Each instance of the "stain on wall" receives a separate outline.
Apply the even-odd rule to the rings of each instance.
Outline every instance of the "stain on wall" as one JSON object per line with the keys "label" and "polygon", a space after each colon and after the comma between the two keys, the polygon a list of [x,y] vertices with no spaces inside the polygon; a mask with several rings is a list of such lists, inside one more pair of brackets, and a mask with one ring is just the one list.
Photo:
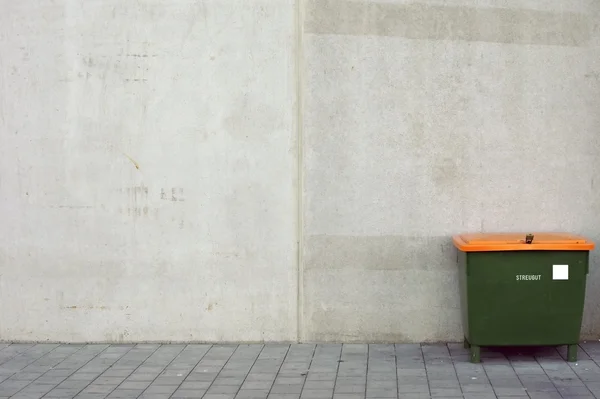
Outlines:
{"label": "stain on wall", "polygon": [[430,5],[422,3],[405,4],[390,2],[334,0],[307,0],[304,26],[307,33],[368,36],[366,35],[400,37],[416,40],[454,40],[475,42],[570,46],[584,46],[590,38],[591,25],[587,15],[583,13],[480,7]]}
{"label": "stain on wall", "polygon": [[450,238],[446,236],[433,237],[376,236],[356,236],[318,235],[305,237],[305,244],[306,250],[304,256],[305,270],[405,270],[420,270],[454,272],[456,259],[455,253]]}

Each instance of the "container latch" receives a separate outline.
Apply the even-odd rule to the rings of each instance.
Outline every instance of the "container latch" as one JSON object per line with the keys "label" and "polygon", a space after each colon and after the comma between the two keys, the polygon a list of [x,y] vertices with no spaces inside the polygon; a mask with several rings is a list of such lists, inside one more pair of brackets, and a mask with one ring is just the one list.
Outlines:
{"label": "container latch", "polygon": [[527,244],[531,244],[533,242],[534,236],[533,234],[527,234],[525,239],[525,243]]}

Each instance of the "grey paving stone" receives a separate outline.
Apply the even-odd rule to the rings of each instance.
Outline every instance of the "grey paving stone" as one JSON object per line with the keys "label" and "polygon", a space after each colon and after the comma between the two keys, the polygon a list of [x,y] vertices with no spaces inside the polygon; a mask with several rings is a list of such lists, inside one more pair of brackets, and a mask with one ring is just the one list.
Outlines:
{"label": "grey paving stone", "polygon": [[[390,373],[376,372],[372,372],[370,369],[367,375],[367,380],[370,381],[387,381],[394,380],[397,378],[396,373],[396,371]],[[453,372],[454,378],[456,378],[455,372],[454,374]]]}
{"label": "grey paving stone", "polygon": [[105,385],[98,385],[93,384],[89,385],[81,391],[81,393],[90,394],[103,394],[107,395],[115,389],[117,388],[117,386]]}
{"label": "grey paving stone", "polygon": [[430,380],[458,380],[455,370],[452,368],[440,369],[442,368],[433,369],[433,371],[431,367],[427,367],[427,375]]}
{"label": "grey paving stone", "polygon": [[208,389],[207,394],[235,394],[240,388],[239,386],[229,385],[224,385],[216,386],[218,385],[213,385]]}
{"label": "grey paving stone", "polygon": [[528,390],[524,387],[500,387],[494,386],[494,390],[497,396],[522,396],[523,394],[527,394]]}
{"label": "grey paving stone", "polygon": [[242,389],[236,394],[236,399],[264,399],[268,397],[269,391],[268,389],[250,390],[252,389]]}
{"label": "grey paving stone", "polygon": [[494,392],[493,387],[489,384],[461,384],[460,388],[464,394],[494,394]]}
{"label": "grey paving stone", "polygon": [[397,378],[412,377],[426,377],[427,373],[426,369],[418,366],[417,366],[413,368],[398,368],[396,374],[397,374]]}
{"label": "grey paving stone", "polygon": [[305,388],[301,394],[301,399],[329,399],[333,397],[334,393],[335,392],[331,389],[306,389],[306,386]]}
{"label": "grey paving stone", "polygon": [[464,393],[464,399],[496,399],[497,397],[493,392],[491,393]]}
{"label": "grey paving stone", "polygon": [[203,396],[203,399],[233,399],[235,398],[235,394],[208,394],[208,393]]}
{"label": "grey paving stone", "polygon": [[391,385],[396,387],[397,383],[397,379],[395,375],[389,375],[389,378],[381,380],[375,380],[368,377],[366,380],[366,384],[368,388],[383,388]]}
{"label": "grey paving stone", "polygon": [[11,379],[18,380],[25,380],[32,381],[38,378],[44,374],[39,372],[38,373],[32,372],[18,372],[18,373],[12,376]]}
{"label": "grey paving stone", "polygon": [[128,369],[109,369],[104,372],[101,376],[104,377],[120,377],[125,378],[130,375],[134,370],[135,372],[135,368],[131,369],[126,368]]}
{"label": "grey paving stone", "polygon": [[[363,385],[363,387],[366,383],[366,377],[364,378],[348,377],[338,377],[335,381],[336,386],[337,385]],[[310,379],[306,380],[309,381],[313,381]]]}
{"label": "grey paving stone", "polygon": [[[398,385],[413,384],[428,384],[428,380],[426,375],[422,376],[418,375],[420,376],[401,376],[403,377],[398,376],[397,379]],[[473,382],[469,378],[469,383]]]}
{"label": "grey paving stone", "polygon": [[430,399],[431,397],[429,393],[429,392],[425,393],[399,393],[398,399]]}
{"label": "grey paving stone", "polygon": [[74,380],[70,380],[68,379],[58,384],[56,388],[63,389],[75,388],[80,390],[84,388],[92,382],[90,381]]}
{"label": "grey paving stone", "polygon": [[304,384],[304,390],[333,390],[335,385],[335,380],[306,380]]}
{"label": "grey paving stone", "polygon": [[520,376],[523,375],[546,375],[543,369],[535,360],[528,362],[521,362],[517,364],[515,362],[511,363],[516,374]]}
{"label": "grey paving stone", "polygon": [[252,381],[246,380],[241,387],[241,389],[248,390],[255,390],[270,389],[270,388],[273,384],[272,380],[256,380]]}
{"label": "grey paving stone", "polygon": [[334,393],[339,394],[363,394],[367,391],[365,385],[361,384],[349,385],[351,384],[336,384],[334,389]]}
{"label": "grey paving stone", "polygon": [[134,399],[140,396],[143,392],[143,390],[132,390],[120,389],[116,389],[106,398],[111,399]]}
{"label": "grey paving stone", "polygon": [[212,382],[213,380],[217,378],[217,372],[191,372],[185,379],[185,380],[194,381],[208,381]]}
{"label": "grey paving stone", "polygon": [[346,369],[338,370],[338,371],[337,375],[343,377],[360,377],[365,378],[367,373],[366,374],[366,369],[360,368],[362,369]]}
{"label": "grey paving stone", "polygon": [[166,369],[160,373],[159,376],[162,377],[182,377],[184,378],[191,369],[184,372],[178,369],[176,370],[170,369]]}
{"label": "grey paving stone", "polygon": [[446,380],[430,380],[430,387],[435,388],[447,388],[460,389],[460,385],[458,380],[456,379],[448,379]]}
{"label": "grey paving stone", "polygon": [[587,387],[583,386],[564,386],[562,387],[557,387],[557,390],[563,397],[568,396],[589,396],[591,393]]}
{"label": "grey paving stone", "polygon": [[555,386],[549,381],[540,381],[538,382],[523,382],[523,386],[526,388],[527,392],[557,392],[557,390]]}
{"label": "grey paving stone", "polygon": [[171,397],[171,399],[181,399],[194,398],[198,398],[198,399],[203,397],[205,393],[205,391],[201,390],[189,390],[177,389]]}
{"label": "grey paving stone", "polygon": [[277,377],[275,381],[275,384],[303,384],[305,379],[306,378],[302,376],[299,376],[295,377]]}
{"label": "grey paving stone", "polygon": [[175,386],[179,385],[184,381],[184,377],[163,377],[159,376],[154,380],[154,384],[159,385],[175,385]]}
{"label": "grey paving stone", "polygon": [[530,392],[529,395],[530,399],[562,399],[562,397],[558,392],[552,393],[554,392]]}
{"label": "grey paving stone", "polygon": [[394,389],[384,390],[383,389],[367,390],[366,395],[367,398],[396,398],[398,395],[398,393],[394,386]]}
{"label": "grey paving stone", "polygon": [[[315,380],[335,380],[337,376],[337,372],[318,372],[311,370],[309,370],[306,374],[306,380],[308,381]],[[366,378],[366,374],[365,372],[365,376]]]}
{"label": "grey paving stone", "polygon": [[151,394],[143,393],[142,395],[137,398],[139,399],[170,399],[172,394]]}
{"label": "grey paving stone", "polygon": [[211,386],[211,382],[203,381],[194,381],[184,380],[184,381],[180,386],[179,388],[185,390],[206,390]]}
{"label": "grey paving stone", "polygon": [[80,391],[80,389],[63,389],[55,388],[44,396],[46,398],[57,398],[61,399],[72,398],[77,395]]}
{"label": "grey paving stone", "polygon": [[240,386],[245,380],[245,378],[241,377],[221,377],[221,375],[219,375],[213,382],[213,386],[227,385],[231,385]]}
{"label": "grey paving stone", "polygon": [[175,391],[177,390],[177,386],[169,385],[156,385],[152,384],[142,393],[147,394],[167,394],[165,393],[171,394]]}
{"label": "grey paving stone", "polygon": [[246,376],[249,372],[249,370],[223,370],[218,374],[220,378],[221,377],[242,378]]}
{"label": "grey paving stone", "polygon": [[11,399],[41,399],[44,395],[39,393],[35,393],[29,394],[20,392],[12,396],[11,395]]}
{"label": "grey paving stone", "polygon": [[270,393],[273,394],[300,394],[302,390],[303,386],[302,384],[274,384],[271,389]]}
{"label": "grey paving stone", "polygon": [[522,385],[519,378],[515,377],[510,377],[512,378],[490,378],[490,382],[493,387],[496,388],[513,388],[517,387],[521,388],[523,386]]}
{"label": "grey paving stone", "polygon": [[125,381],[142,381],[140,382],[152,381],[157,378],[157,374],[142,373],[138,373],[134,372],[134,373],[127,377]]}
{"label": "grey paving stone", "polygon": [[57,386],[53,384],[40,384],[35,382],[23,388],[20,392],[39,393],[44,394],[48,392],[49,392]]}
{"label": "grey paving stone", "polygon": [[399,394],[403,394],[410,395],[408,394],[422,395],[427,394],[427,396],[430,396],[430,389],[428,385],[426,384],[402,384],[398,386],[398,392]]}
{"label": "grey paving stone", "polygon": [[453,388],[430,388],[430,392],[432,397],[436,398],[443,397],[462,397],[463,395],[461,389]]}
{"label": "grey paving stone", "polygon": [[134,373],[145,373],[158,375],[163,372],[164,368],[164,366],[158,366],[152,365],[150,364],[150,360],[148,360],[148,361],[144,363],[139,367],[138,367]]}
{"label": "grey paving stone", "polygon": [[11,396],[15,394],[28,385],[28,381],[26,381],[7,380],[1,383],[0,384],[0,395],[9,396]]}
{"label": "grey paving stone", "polygon": [[125,380],[125,381],[121,383],[118,387],[118,389],[127,390],[137,390],[141,389],[143,390],[147,388],[151,383],[151,381],[133,381]]}
{"label": "grey paving stone", "polygon": [[67,377],[71,380],[73,380],[92,381],[100,376],[100,374],[94,373],[90,373],[76,372]]}

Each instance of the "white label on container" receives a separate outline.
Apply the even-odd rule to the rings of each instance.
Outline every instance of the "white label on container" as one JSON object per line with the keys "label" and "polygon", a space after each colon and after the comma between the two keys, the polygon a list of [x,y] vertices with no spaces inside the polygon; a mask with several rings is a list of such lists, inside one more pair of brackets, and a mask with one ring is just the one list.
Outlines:
{"label": "white label on container", "polygon": [[541,279],[541,275],[516,275],[516,280],[519,281],[540,281]]}
{"label": "white label on container", "polygon": [[567,265],[553,265],[553,280],[568,280],[569,272],[569,266]]}

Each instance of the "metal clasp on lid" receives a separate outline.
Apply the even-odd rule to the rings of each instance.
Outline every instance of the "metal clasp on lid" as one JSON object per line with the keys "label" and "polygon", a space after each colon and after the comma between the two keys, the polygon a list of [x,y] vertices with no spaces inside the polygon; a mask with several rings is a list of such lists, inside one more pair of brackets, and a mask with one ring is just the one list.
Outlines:
{"label": "metal clasp on lid", "polygon": [[533,234],[527,234],[525,239],[525,243],[527,244],[531,244],[533,242],[534,236]]}

